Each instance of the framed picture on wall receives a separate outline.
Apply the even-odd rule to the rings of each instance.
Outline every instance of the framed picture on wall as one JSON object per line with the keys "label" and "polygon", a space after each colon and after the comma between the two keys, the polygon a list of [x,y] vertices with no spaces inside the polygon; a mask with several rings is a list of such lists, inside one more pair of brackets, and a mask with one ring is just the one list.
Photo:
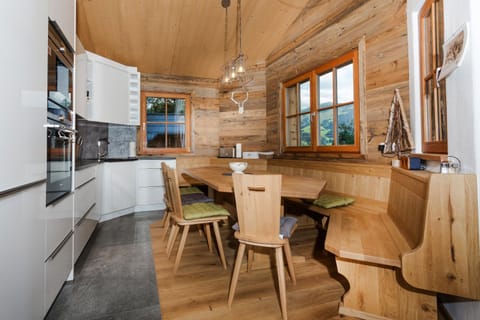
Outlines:
{"label": "framed picture on wall", "polygon": [[443,66],[441,67],[439,75],[437,77],[437,81],[440,81],[448,76],[457,68],[462,64],[466,49],[468,38],[468,23],[464,23],[443,45]]}

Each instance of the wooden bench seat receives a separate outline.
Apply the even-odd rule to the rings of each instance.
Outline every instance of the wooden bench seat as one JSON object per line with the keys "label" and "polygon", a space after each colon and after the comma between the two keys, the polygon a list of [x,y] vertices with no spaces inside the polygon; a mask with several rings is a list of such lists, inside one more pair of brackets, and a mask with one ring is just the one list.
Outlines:
{"label": "wooden bench seat", "polygon": [[330,216],[327,235],[329,241],[326,241],[325,248],[329,251],[333,253],[338,257],[366,262],[374,263],[401,268],[401,251],[387,228],[382,214],[378,214],[355,212],[342,212]]}
{"label": "wooden bench seat", "polygon": [[[440,292],[474,298],[480,294],[478,287],[478,267],[475,276],[470,270],[480,263],[480,253],[453,257],[451,250],[462,245],[478,250],[478,230],[472,230],[471,225],[478,226],[477,209],[471,203],[476,203],[476,191],[474,187],[475,175],[443,175],[394,169],[391,176],[388,206],[386,211],[374,213],[361,211],[359,206],[342,207],[330,212],[330,217],[325,244],[326,249],[335,254],[338,271],[347,278],[350,285],[349,291],[344,295],[340,310],[341,314],[367,319],[437,319],[436,292]],[[433,228],[437,224],[435,232],[429,233]]]}

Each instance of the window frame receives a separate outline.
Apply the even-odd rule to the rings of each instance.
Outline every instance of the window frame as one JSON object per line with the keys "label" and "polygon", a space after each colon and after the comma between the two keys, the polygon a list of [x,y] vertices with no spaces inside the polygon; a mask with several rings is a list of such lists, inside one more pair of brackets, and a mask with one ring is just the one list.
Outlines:
{"label": "window frame", "polygon": [[[150,154],[170,154],[191,153],[191,95],[180,93],[159,92],[153,91],[141,91],[140,121],[139,138],[139,154],[143,155]],[[185,148],[152,148],[147,147],[147,118],[146,101],[147,97],[165,98],[184,99],[185,101]]]}
{"label": "window frame", "polygon": [[[300,152],[323,153],[352,153],[361,154],[360,139],[360,133],[361,129],[360,122],[360,103],[359,66],[358,49],[354,49],[312,70],[287,81],[282,84],[282,123],[283,147],[285,152]],[[336,103],[336,97],[334,101],[331,107],[335,110],[339,107],[352,104],[354,109],[354,144],[350,145],[342,145],[322,146],[318,145],[318,130],[319,104],[317,92],[318,90],[318,77],[329,70],[335,70],[349,64],[351,61],[353,69],[353,103]],[[287,146],[287,89],[296,84],[298,89],[299,84],[308,80],[310,81],[310,122],[311,146],[302,147],[300,146]],[[336,83],[334,74],[332,81],[332,93],[336,96],[337,92]],[[334,133],[336,135],[337,122],[335,120]]]}
{"label": "window frame", "polygon": [[[427,131],[430,127],[432,123],[428,115],[427,94],[428,81],[433,81],[433,109],[437,117],[441,116],[441,112],[439,102],[439,97],[443,93],[438,91],[443,89],[444,101],[446,105],[446,86],[445,79],[441,80],[441,87],[436,87],[437,79],[436,69],[441,66],[443,57],[441,50],[442,43],[438,43],[439,39],[444,41],[444,22],[442,22],[443,28],[439,33],[437,21],[439,17],[436,9],[437,3],[444,0],[426,0],[419,12],[418,21],[420,59],[419,63],[420,67],[420,81],[421,85],[420,92],[421,128],[422,138],[422,152],[427,153],[431,153],[448,154],[448,140],[447,117],[447,106],[445,106],[445,114],[444,118],[445,124],[441,119],[434,122],[437,128],[444,126],[446,139],[444,140],[433,140],[429,141]],[[431,22],[429,38],[433,40],[428,46],[432,51],[428,53],[425,52],[426,43],[425,20],[426,20],[428,11],[432,12],[430,16]],[[426,75],[427,53],[432,62],[432,71]],[[441,19],[445,19],[442,13]]]}

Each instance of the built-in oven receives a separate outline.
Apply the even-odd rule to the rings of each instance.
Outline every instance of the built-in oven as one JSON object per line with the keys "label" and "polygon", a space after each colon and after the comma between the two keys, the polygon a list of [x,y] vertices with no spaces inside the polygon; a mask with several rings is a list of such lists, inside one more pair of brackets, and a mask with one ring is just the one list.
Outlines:
{"label": "built-in oven", "polygon": [[72,148],[75,132],[74,127],[72,106],[73,92],[73,50],[58,26],[55,22],[49,20],[48,53],[48,77],[47,100],[47,171],[46,204],[48,205],[70,193],[72,189],[72,183],[73,167]]}

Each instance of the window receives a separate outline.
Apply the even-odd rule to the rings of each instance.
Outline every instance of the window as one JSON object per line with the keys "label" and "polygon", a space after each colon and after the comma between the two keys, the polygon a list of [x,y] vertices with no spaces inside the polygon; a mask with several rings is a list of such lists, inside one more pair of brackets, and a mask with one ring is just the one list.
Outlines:
{"label": "window", "polygon": [[183,94],[176,94],[152,92],[142,92],[141,97],[141,107],[140,154],[152,154],[175,153],[190,152],[190,96]]}
{"label": "window", "polygon": [[427,0],[421,10],[419,18],[420,52],[421,88],[422,130],[422,151],[430,153],[448,153],[447,132],[447,119],[446,90],[445,79],[437,83],[437,70],[442,64],[443,52],[442,47],[444,40],[443,0]]}
{"label": "window", "polygon": [[308,73],[302,75],[283,84],[284,108],[284,141],[285,151],[302,152],[360,152],[359,133],[360,129],[358,89],[358,64],[357,51],[354,50]]}

